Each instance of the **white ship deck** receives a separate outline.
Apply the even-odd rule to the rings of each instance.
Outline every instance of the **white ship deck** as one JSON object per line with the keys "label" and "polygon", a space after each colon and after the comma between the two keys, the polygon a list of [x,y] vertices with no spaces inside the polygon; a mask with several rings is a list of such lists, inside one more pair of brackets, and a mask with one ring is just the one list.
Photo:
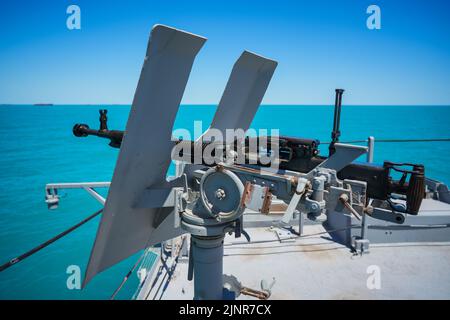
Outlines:
{"label": "white ship deck", "polygon": [[[264,279],[270,283],[274,277],[275,281],[270,299],[450,299],[450,243],[416,243],[370,244],[370,253],[355,255],[348,247],[332,241],[328,233],[294,239],[281,240],[273,229],[266,227],[246,228],[253,243],[247,243],[244,237],[236,239],[233,235],[225,237],[224,264],[223,274],[235,276],[245,287],[261,290],[260,283]],[[165,267],[160,258],[152,275],[148,277],[138,295],[137,299],[192,299],[194,294],[193,281],[187,281],[188,257],[180,254],[178,259],[168,258]],[[380,289],[369,289],[367,285],[368,278],[374,274],[370,266],[379,267]],[[321,225],[305,225],[304,235],[315,234],[326,231]],[[240,295],[237,299],[257,299],[249,296]],[[281,234],[281,238],[294,235]]]}

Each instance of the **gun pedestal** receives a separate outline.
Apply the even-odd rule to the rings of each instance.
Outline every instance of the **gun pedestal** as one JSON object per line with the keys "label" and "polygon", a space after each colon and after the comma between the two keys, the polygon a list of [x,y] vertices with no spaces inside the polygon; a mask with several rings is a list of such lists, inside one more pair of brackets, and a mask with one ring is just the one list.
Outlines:
{"label": "gun pedestal", "polygon": [[243,211],[241,204],[241,199],[244,193],[244,186],[240,179],[231,171],[218,166],[209,169],[204,173],[200,183],[200,197],[195,203],[194,207],[185,209],[181,216],[181,227],[191,234],[191,246],[189,258],[189,267],[188,280],[194,279],[194,299],[199,300],[223,299],[223,243],[226,232],[235,232],[238,237],[241,231],[241,218]]}
{"label": "gun pedestal", "polygon": [[223,234],[216,237],[209,237],[191,236],[191,249],[189,270],[190,272],[188,280],[192,280],[192,275],[194,279],[194,300],[219,300],[223,299],[223,259],[224,247],[223,248],[224,235]]}

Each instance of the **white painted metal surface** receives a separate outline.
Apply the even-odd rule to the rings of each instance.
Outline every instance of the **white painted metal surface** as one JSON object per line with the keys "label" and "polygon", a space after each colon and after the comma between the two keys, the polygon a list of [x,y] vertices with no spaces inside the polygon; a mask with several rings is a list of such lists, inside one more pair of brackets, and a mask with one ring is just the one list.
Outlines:
{"label": "white painted metal surface", "polygon": [[104,205],[106,201],[104,197],[102,196],[92,188],[88,187],[83,187],[83,189],[87,191],[90,195],[103,205]]}
{"label": "white painted metal surface", "polygon": [[108,187],[110,186],[110,182],[81,182],[79,183],[75,182],[73,183],[52,183],[46,184],[46,190],[53,189],[69,189],[86,188],[84,187],[93,188],[101,188]]}
{"label": "white painted metal surface", "polygon": [[[51,210],[57,208],[59,196],[57,194],[57,190],[64,189],[83,189],[91,195],[95,199],[104,206],[106,200],[94,189],[97,188],[106,188],[110,186],[110,182],[82,182],[80,183],[50,183],[46,185],[45,190],[46,198],[46,202],[50,204],[49,207]],[[53,209],[51,204],[54,205]]]}
{"label": "white painted metal surface", "polygon": [[145,58],[125,132],[106,203],[84,280],[84,285],[98,273],[147,246],[166,240],[180,234],[180,230],[174,229],[172,208],[136,208],[135,204],[146,188],[160,189],[167,187],[166,173],[171,161],[170,155],[173,144],[171,138],[173,125],[195,57],[205,42],[205,38],[165,26],[155,25],[152,30]]}
{"label": "white painted metal surface", "polygon": [[[362,256],[354,255],[348,247],[333,241],[330,234],[316,234],[325,231],[321,225],[306,225],[304,234],[315,234],[314,236],[280,241],[275,231],[268,228],[247,228],[253,243],[248,243],[243,239],[235,239],[233,235],[226,237],[224,247],[224,275],[236,277],[244,286],[261,291],[261,280],[269,281],[276,280],[269,299],[337,299],[450,299],[450,274],[447,270],[450,263],[450,242],[377,244],[371,245],[370,253]],[[137,299],[192,299],[194,291],[193,282],[187,281],[188,258],[180,256],[178,259],[168,258],[165,268],[159,260],[154,274],[145,281]],[[240,294],[236,299],[256,300],[256,298]]]}

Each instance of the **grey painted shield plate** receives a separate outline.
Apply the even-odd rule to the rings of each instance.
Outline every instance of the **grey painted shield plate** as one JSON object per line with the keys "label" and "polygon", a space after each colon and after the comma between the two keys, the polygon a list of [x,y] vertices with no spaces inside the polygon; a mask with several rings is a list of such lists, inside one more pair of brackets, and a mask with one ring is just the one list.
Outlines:
{"label": "grey painted shield plate", "polygon": [[144,62],[134,98],[117,162],[93,249],[90,258],[83,285],[90,281],[96,274],[142,249],[178,235],[181,231],[173,227],[173,208],[168,207],[158,208],[144,208],[136,206],[136,203],[146,189],[160,189],[169,186],[165,176],[171,160],[170,156],[172,147],[171,136],[174,122],[195,57],[205,42],[205,38],[162,25],[156,25],[152,29]]}

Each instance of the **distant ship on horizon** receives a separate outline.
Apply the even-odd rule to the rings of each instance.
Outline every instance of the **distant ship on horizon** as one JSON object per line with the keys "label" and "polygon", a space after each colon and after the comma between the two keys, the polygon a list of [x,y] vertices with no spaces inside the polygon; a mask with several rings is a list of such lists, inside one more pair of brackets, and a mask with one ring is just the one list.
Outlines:
{"label": "distant ship on horizon", "polygon": [[35,103],[34,106],[53,106],[53,103]]}

